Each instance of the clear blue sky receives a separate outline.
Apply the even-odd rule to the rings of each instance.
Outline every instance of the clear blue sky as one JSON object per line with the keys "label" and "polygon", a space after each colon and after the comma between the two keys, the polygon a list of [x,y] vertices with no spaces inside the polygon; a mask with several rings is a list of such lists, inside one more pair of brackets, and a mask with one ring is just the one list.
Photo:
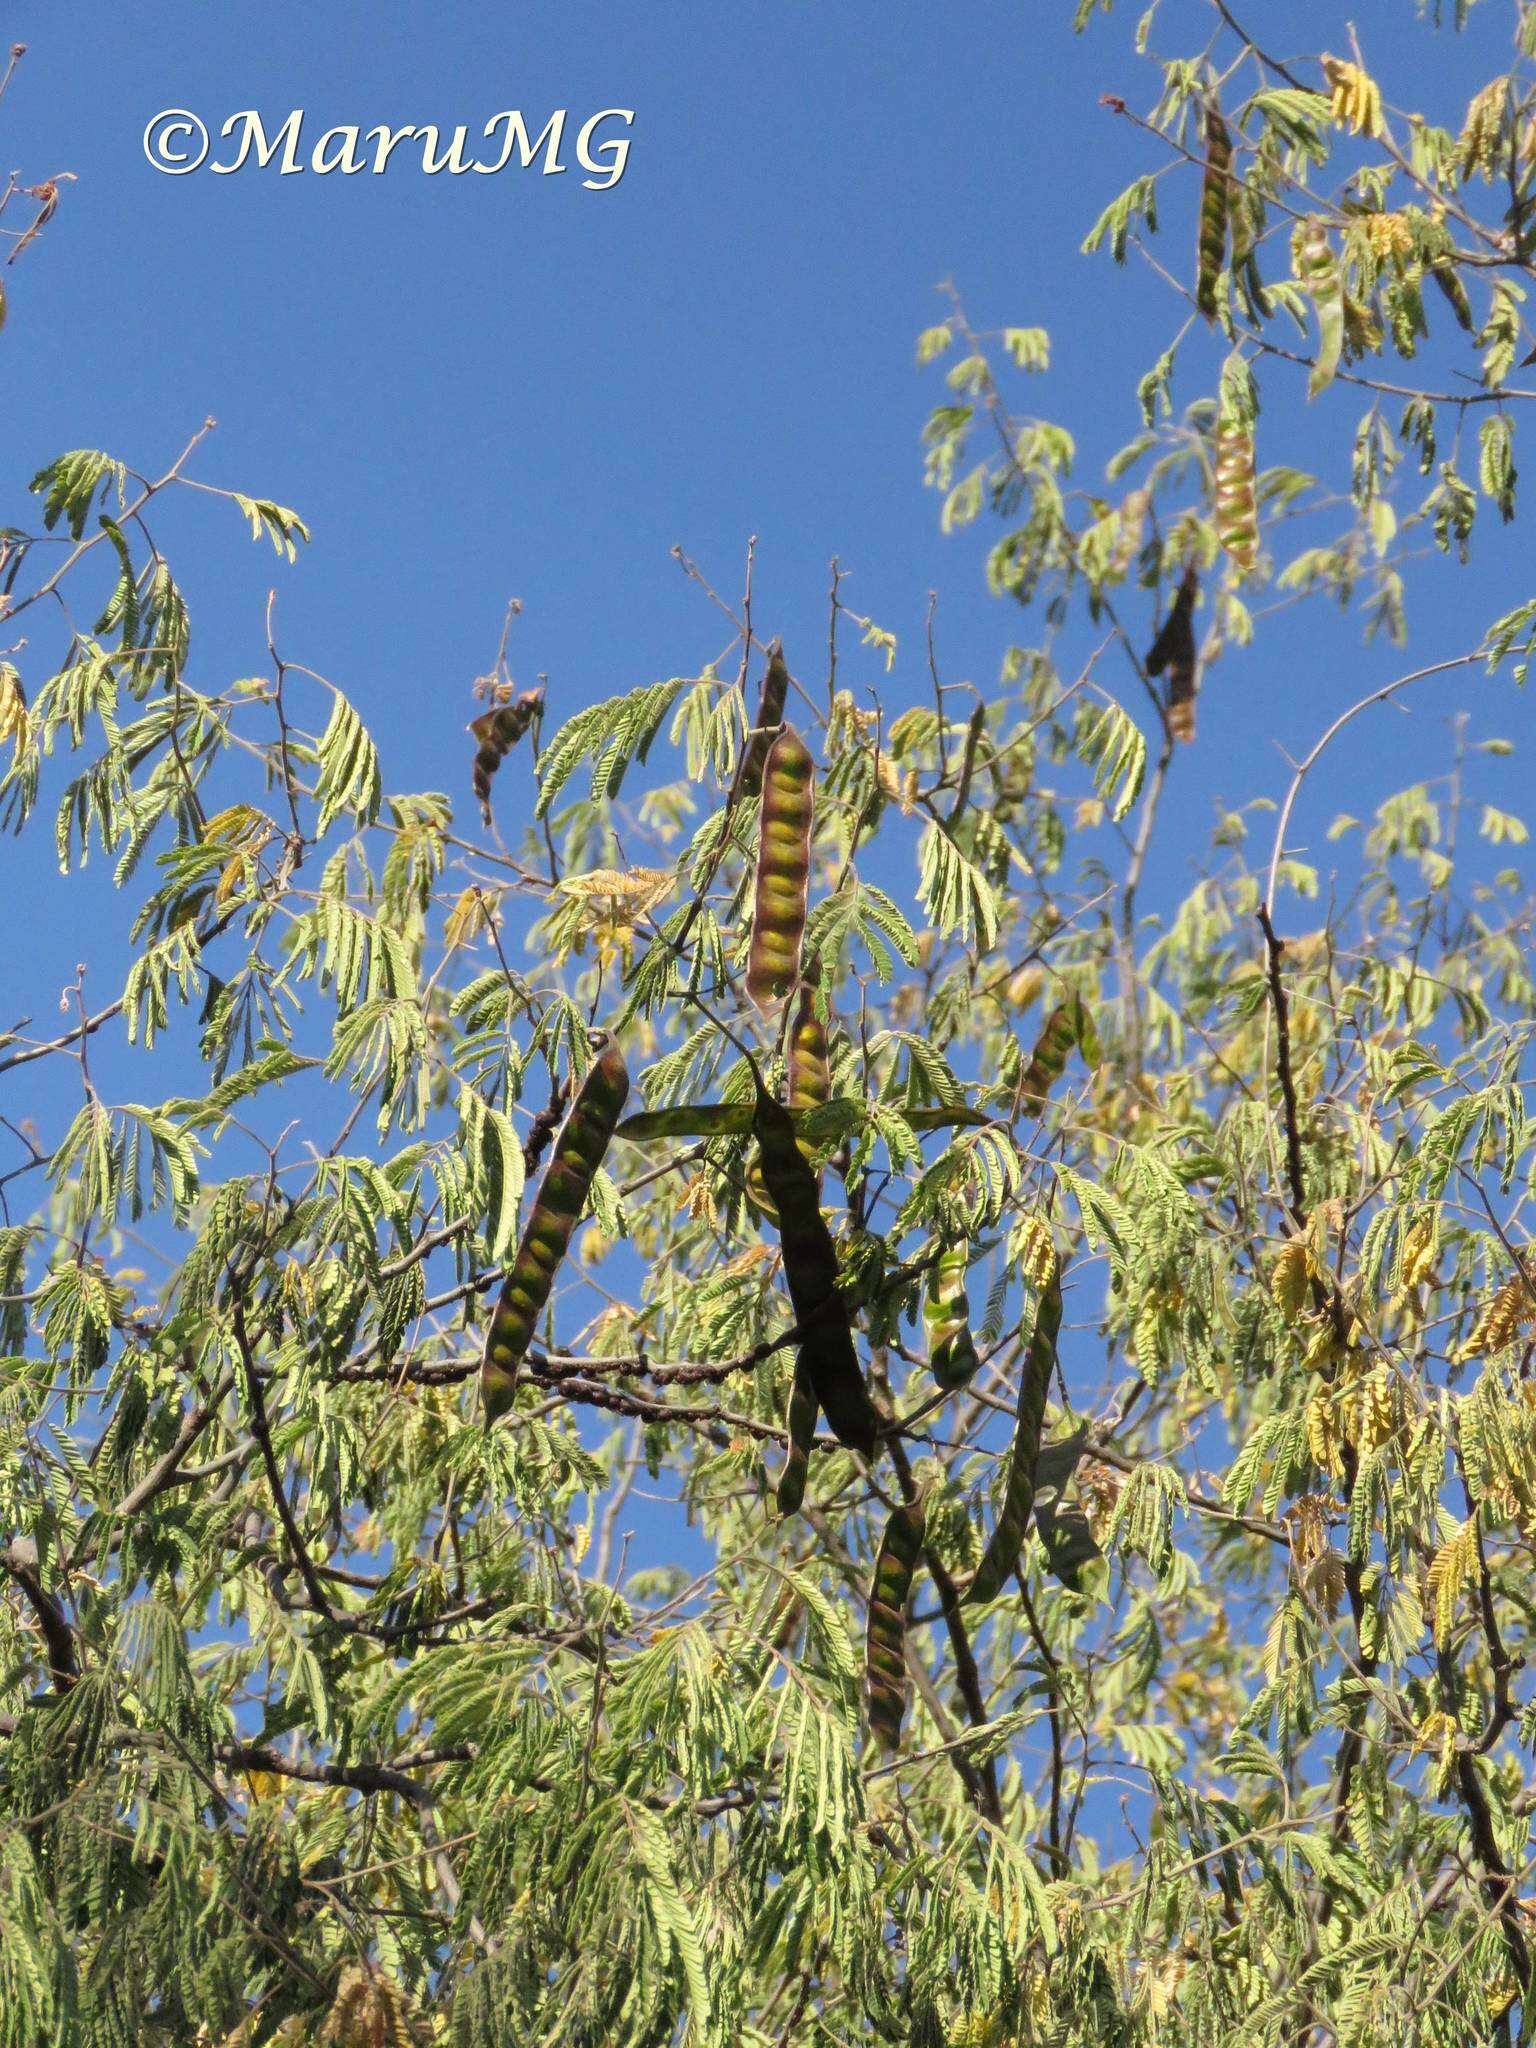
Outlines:
{"label": "clear blue sky", "polygon": [[[901,635],[895,701],[926,691],[920,635],[928,588],[938,586],[945,673],[991,683],[1006,643],[1035,629],[983,590],[978,566],[990,529],[945,542],[920,477],[919,428],[942,380],[914,367],[913,342],[952,275],[978,322],[1047,324],[1057,366],[1019,398],[1074,428],[1085,482],[1136,425],[1132,386],[1177,320],[1148,273],[1078,256],[1083,231],[1154,147],[1097,104],[1105,90],[1145,105],[1150,75],[1129,53],[1133,10],[1074,37],[1068,0],[971,0],[960,6],[552,6],[159,0],[149,9],[25,2],[7,9],[7,33],[31,47],[0,114],[4,163],[77,174],[47,240],[12,271],[0,520],[28,523],[25,478],[61,448],[96,444],[154,471],[209,412],[219,419],[197,473],[297,507],[316,537],[296,571],[251,544],[231,508],[189,498],[161,530],[193,609],[198,683],[262,668],[262,605],[275,579],[283,649],[346,688],[380,739],[390,787],[467,789],[469,683],[489,663],[506,599],[527,604],[511,650],[520,681],[547,670],[555,713],[661,675],[694,670],[724,644],[720,623],[668,557],[677,542],[734,593],[748,532],[760,536],[756,620],[816,673],[832,553],[851,569],[847,600]],[[309,136],[334,123],[469,122],[520,106],[536,130],[555,106],[583,116],[610,104],[637,110],[629,170],[612,192],[583,191],[578,176],[422,177],[403,157],[387,177],[160,176],[140,149],[145,121],[163,107],[190,107],[214,127],[240,108],[305,109]],[[1214,800],[1283,787],[1276,737],[1298,750],[1348,697],[1398,671],[1396,655],[1315,611],[1211,675],[1177,820],[1150,899],[1168,901],[1203,842]],[[46,826],[5,856],[28,894],[29,979],[55,988],[94,938],[123,928],[96,881],[57,883]],[[1367,0],[1354,14],[1393,97],[1457,116],[1480,55],[1420,25],[1408,0]],[[1471,576],[1435,575],[1416,620],[1415,659],[1459,651],[1494,610],[1526,593],[1519,553],[1485,529]],[[1378,725],[1364,752],[1373,794],[1433,765],[1439,710],[1426,702],[1408,752],[1402,724]],[[1341,8],[1254,0],[1252,27],[1284,50],[1340,36]],[[1337,449],[1351,416],[1334,410],[1327,445],[1304,428],[1298,459]],[[1503,694],[1494,725],[1511,731],[1526,711]],[[869,656],[846,679],[877,679]]]}

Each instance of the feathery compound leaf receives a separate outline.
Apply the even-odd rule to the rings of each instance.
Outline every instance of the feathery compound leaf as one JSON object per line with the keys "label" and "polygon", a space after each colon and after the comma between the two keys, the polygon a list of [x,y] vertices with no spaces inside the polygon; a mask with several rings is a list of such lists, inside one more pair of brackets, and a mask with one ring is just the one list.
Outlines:
{"label": "feathery compound leaf", "polygon": [[360,824],[375,821],[382,797],[382,782],[377,751],[355,710],[339,692],[334,693],[330,718],[318,749],[320,772],[315,793],[320,809],[316,832],[320,838],[343,811],[352,811]]}
{"label": "feathery compound leaf", "polygon": [[1214,322],[1218,312],[1218,281],[1225,261],[1230,200],[1230,173],[1233,153],[1230,134],[1214,101],[1206,107],[1205,124],[1206,157],[1201,194],[1198,239],[1197,307],[1207,320]]}
{"label": "feathery compound leaf", "polygon": [[1144,778],[1147,757],[1146,742],[1138,726],[1116,702],[1084,705],[1077,720],[1074,742],[1080,759],[1092,770],[1095,786],[1115,823],[1123,819],[1135,804]]}
{"label": "feathery compound leaf", "polygon": [[997,1524],[966,1595],[968,1604],[983,1604],[996,1598],[1017,1564],[1034,1500],[1036,1468],[1046,1403],[1056,1362],[1056,1349],[1063,1308],[1059,1268],[1054,1271],[1039,1301],[1036,1321],[1020,1377],[1016,1425],[1002,1507]]}
{"label": "feathery compound leaf", "polygon": [[492,1422],[508,1409],[515,1393],[519,1365],[526,1352],[599,1167],[613,1135],[630,1083],[619,1045],[610,1039],[596,1056],[576,1092],[556,1140],[487,1330],[481,1366],[481,1385],[487,1419]]}
{"label": "feathery compound leaf", "polygon": [[523,1152],[509,1117],[486,1103],[473,1089],[463,1088],[459,1096],[460,1126],[466,1154],[476,1164],[478,1183],[483,1193],[487,1248],[492,1261],[499,1261],[511,1239],[525,1178]]}
{"label": "feathery compound leaf", "polygon": [[996,943],[999,925],[999,910],[996,894],[982,871],[961,850],[946,827],[935,821],[926,828],[919,846],[920,894],[929,919],[945,937],[956,936],[968,944],[973,938],[983,952],[989,952]]}
{"label": "feathery compound leaf", "polygon": [[309,527],[298,514],[272,501],[250,497],[234,491],[234,499],[250,525],[253,539],[260,541],[264,536],[269,540],[277,553],[292,564],[297,558],[296,542],[308,543],[311,537]]}
{"label": "feathery compound leaf", "polygon": [[815,797],[815,767],[811,756],[794,727],[785,726],[768,750],[762,770],[762,796],[750,947],[746,981],[747,995],[760,1010],[767,1010],[790,993],[799,976],[806,921]]}
{"label": "feathery compound leaf", "polygon": [[878,1422],[854,1348],[847,1306],[838,1290],[839,1272],[835,1248],[820,1206],[816,1179],[799,1146],[789,1111],[767,1094],[759,1078],[753,1122],[762,1173],[776,1213],[785,1275],[800,1336],[800,1361],[804,1364],[818,1403],[838,1441],[868,1457],[873,1454]]}
{"label": "feathery compound leaf", "polygon": [[869,1595],[865,1661],[867,1704],[871,1728],[884,1747],[894,1750],[899,1747],[907,1680],[905,1657],[907,1612],[915,1569],[922,1553],[926,1509],[921,1497],[896,1506],[886,1523],[876,1560]]}
{"label": "feathery compound leaf", "polygon": [[1380,91],[1374,80],[1359,66],[1324,53],[1320,62],[1331,89],[1333,120],[1357,135],[1374,138],[1382,134],[1382,104]]}
{"label": "feathery compound leaf", "polygon": [[1497,1353],[1512,1343],[1521,1329],[1536,1321],[1536,1296],[1529,1281],[1517,1274],[1502,1284],[1482,1308],[1471,1332],[1456,1356],[1463,1360]]}
{"label": "feathery compound leaf", "polygon": [[540,788],[534,816],[544,818],[567,781],[584,759],[593,757],[592,796],[599,801],[617,796],[628,766],[635,761],[642,763],[676,698],[693,679],[676,676],[588,707],[562,726],[540,756],[535,770]]}

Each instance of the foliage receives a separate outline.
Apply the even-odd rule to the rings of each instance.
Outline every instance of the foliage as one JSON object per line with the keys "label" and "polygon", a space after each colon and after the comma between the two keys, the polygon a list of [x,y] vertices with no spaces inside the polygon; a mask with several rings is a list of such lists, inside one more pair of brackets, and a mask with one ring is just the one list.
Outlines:
{"label": "foliage", "polygon": [[[1150,112],[1113,100],[1146,162],[1087,237],[1117,261],[1148,250],[1183,301],[1135,396],[1140,426],[1098,490],[1073,485],[1074,438],[1006,397],[1050,372],[1042,328],[976,333],[958,302],[918,353],[950,385],[925,437],[946,531],[995,517],[987,580],[1039,629],[984,696],[922,668],[834,592],[825,678],[743,632],[735,675],[691,661],[553,725],[498,656],[457,793],[396,791],[358,704],[272,647],[259,677],[209,678],[157,527],[202,438],[158,479],[95,450],[62,455],[4,534],[0,807],[18,830],[55,829],[63,869],[109,855],[130,956],[120,991],[83,968],[56,1036],[20,1018],[0,1037],[7,1161],[0,1175],[0,2044],[769,2043],[912,2042],[930,2048],[1477,2042],[1526,2036],[1532,1962],[1536,1445],[1530,928],[1519,821],[1483,794],[1497,741],[1459,711],[1435,775],[1336,825],[1328,878],[1289,851],[1319,760],[1376,703],[1448,674],[1502,708],[1536,645],[1536,598],[1356,701],[1296,769],[1278,816],[1226,807],[1194,886],[1143,907],[1156,828],[1202,772],[1193,696],[1232,679],[1278,614],[1335,600],[1390,643],[1408,633],[1408,566],[1424,547],[1464,558],[1490,509],[1513,518],[1536,179],[1536,7],[1465,115],[1403,113],[1360,51],[1280,62],[1202,0],[1167,1],[1138,24]],[[290,557],[309,537],[297,513],[196,478],[197,500]],[[1282,459],[1306,402],[1341,453],[1333,482]],[[1500,61],[1489,9],[1453,24]],[[845,680],[853,659],[876,671],[878,712]]]}

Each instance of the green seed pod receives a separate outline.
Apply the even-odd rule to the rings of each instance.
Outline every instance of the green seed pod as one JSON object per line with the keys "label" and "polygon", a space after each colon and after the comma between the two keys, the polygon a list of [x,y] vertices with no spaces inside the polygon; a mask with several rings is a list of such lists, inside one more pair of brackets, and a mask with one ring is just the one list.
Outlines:
{"label": "green seed pod", "polygon": [[978,1368],[979,1360],[970,1328],[965,1280],[967,1260],[964,1245],[946,1248],[928,1274],[923,1314],[928,1338],[928,1362],[935,1381],[947,1391],[957,1391],[968,1383]]}
{"label": "green seed pod", "polygon": [[1053,1444],[1042,1444],[1035,1464],[1033,1513],[1036,1531],[1042,1542],[1047,1567],[1060,1582],[1074,1592],[1083,1589],[1083,1571],[1103,1558],[1082,1505],[1064,1500],[1065,1489],[1080,1462],[1089,1434],[1086,1425]]}
{"label": "green seed pod", "polygon": [[798,1145],[789,1111],[759,1087],[754,1121],[764,1182],[777,1213],[784,1272],[800,1336],[800,1357],[820,1407],[839,1442],[869,1458],[873,1452],[879,1423],[854,1348],[847,1306],[838,1290],[838,1264],[831,1235],[821,1210],[816,1179]]}
{"label": "green seed pod", "polygon": [[1080,996],[1072,995],[1057,1005],[1049,1015],[1019,1084],[1020,1103],[1037,1114],[1065,1069],[1067,1059],[1074,1046],[1081,1048],[1087,1061],[1093,1065],[1097,1059],[1097,1041],[1091,1018]]}
{"label": "green seed pod", "polygon": [[1468,295],[1460,274],[1451,262],[1440,262],[1431,266],[1430,273],[1448,302],[1459,325],[1468,332],[1472,331],[1476,324]]}
{"label": "green seed pod", "polygon": [[487,1331],[481,1366],[481,1386],[487,1420],[494,1422],[512,1403],[519,1369],[584,1206],[595,1174],[611,1142],[630,1085],[619,1044],[610,1037],[589,1068],[561,1125]]}
{"label": "green seed pod", "polygon": [[1308,387],[1308,397],[1316,397],[1333,380],[1342,354],[1344,335],[1344,302],[1343,285],[1325,222],[1314,215],[1297,225],[1293,235],[1293,268],[1298,279],[1311,293],[1318,322],[1319,335],[1317,352]]}
{"label": "green seed pod", "polygon": [[1230,135],[1219,111],[1212,104],[1206,108],[1205,128],[1206,156],[1199,216],[1196,306],[1208,321],[1215,321],[1218,310],[1218,282],[1225,259],[1230,202],[1230,169],[1233,155]]}
{"label": "green seed pod", "polygon": [[1035,1476],[1048,1393],[1057,1355],[1057,1341],[1063,1312],[1059,1269],[1054,1272],[1040,1299],[1035,1326],[1020,1379],[1015,1432],[1002,1510],[996,1527],[966,1595],[968,1604],[981,1604],[996,1598],[1017,1563],[1034,1502]]}
{"label": "green seed pod", "polygon": [[816,998],[819,975],[808,972],[802,982],[799,1000],[789,1039],[788,1064],[788,1088],[790,1107],[796,1110],[811,1110],[828,1102],[831,1097],[831,1071],[826,1029],[818,1012]]}
{"label": "green seed pod", "polygon": [[1221,420],[1217,429],[1214,466],[1214,522],[1219,540],[1238,568],[1245,574],[1250,573],[1256,564],[1259,534],[1255,486],[1254,436],[1251,429],[1235,421]]}
{"label": "green seed pod", "polygon": [[889,1750],[899,1747],[907,1678],[905,1652],[908,1606],[914,1573],[922,1552],[925,1517],[923,1501],[919,1498],[895,1507],[886,1525],[876,1560],[869,1598],[866,1644],[866,1688],[870,1724],[879,1741]]}
{"label": "green seed pod", "polygon": [[1196,729],[1194,708],[1198,682],[1198,655],[1193,626],[1193,610],[1198,588],[1198,574],[1193,562],[1186,569],[1171,608],[1144,662],[1149,676],[1168,675],[1166,705],[1171,730],[1178,740],[1192,741]]}
{"label": "green seed pod", "polygon": [[787,1516],[798,1512],[803,1500],[819,1411],[815,1390],[802,1352],[796,1359],[786,1417],[788,1440],[785,1459],[777,1485],[776,1501],[779,1515]]}
{"label": "green seed pod", "polygon": [[764,765],[761,814],[752,929],[746,984],[748,997],[762,1011],[786,997],[798,981],[807,908],[815,793],[814,762],[798,733],[786,725],[770,748]]}
{"label": "green seed pod", "polygon": [[761,789],[764,767],[775,731],[783,723],[787,700],[789,677],[779,641],[775,640],[768,649],[768,661],[754,727],[745,744],[737,774],[735,796],[755,797]]}
{"label": "green seed pod", "polygon": [[[816,980],[808,975],[802,982],[798,1006],[789,1039],[787,1070],[789,1105],[798,1125],[799,1117],[827,1103],[830,1098],[831,1072],[825,1029],[815,1007]],[[777,1215],[757,1160],[746,1169],[745,1188],[751,1204],[770,1224],[777,1225]],[[809,1160],[815,1150],[802,1138],[799,1146]]]}

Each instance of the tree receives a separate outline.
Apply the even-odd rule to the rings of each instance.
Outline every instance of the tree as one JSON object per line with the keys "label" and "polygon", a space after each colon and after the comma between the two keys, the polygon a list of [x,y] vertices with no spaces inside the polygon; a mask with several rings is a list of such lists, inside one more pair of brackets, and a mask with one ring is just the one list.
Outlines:
{"label": "tree", "polygon": [[[0,1821],[0,2043],[403,2043],[1467,2043],[1525,2038],[1531,1990],[1536,1268],[1529,1257],[1531,980],[1523,824],[1485,800],[1484,703],[1508,711],[1536,640],[1536,599],[1352,695],[1266,811],[1226,812],[1193,889],[1147,896],[1148,856],[1172,795],[1210,786],[1195,710],[1289,609],[1343,605],[1346,631],[1403,641],[1423,549],[1465,558],[1481,521],[1515,516],[1514,420],[1536,236],[1536,6],[1461,20],[1492,74],[1467,111],[1400,112],[1360,51],[1280,61],[1216,4],[1187,0],[1139,24],[1150,112],[1113,100],[1146,160],[1086,244],[1153,262],[1137,318],[1169,317],[1103,489],[1076,484],[1069,431],[1015,409],[1050,348],[1042,329],[973,330],[961,305],[918,348],[949,384],[926,435],[946,528],[993,520],[989,584],[1027,633],[985,695],[909,659],[833,585],[827,660],[767,642],[746,584],[730,659],[631,687],[555,727],[498,653],[464,755],[476,805],[394,787],[354,705],[270,638],[260,677],[208,678],[155,524],[203,457],[197,441],[158,479],[92,450],[52,462],[5,533],[4,805],[21,830],[55,807],[62,867],[111,858],[131,957],[109,1001],[95,962],[53,1037],[19,1021],[0,1042],[5,1105]],[[1388,699],[1448,680],[1457,716],[1434,773],[1335,830],[1326,870],[1292,850],[1319,777]],[[196,477],[287,558],[309,538],[297,513]],[[30,1122],[39,1068],[66,1076],[73,1110],[57,1129]],[[134,1100],[98,1091],[109,1040],[135,1049]]]}

